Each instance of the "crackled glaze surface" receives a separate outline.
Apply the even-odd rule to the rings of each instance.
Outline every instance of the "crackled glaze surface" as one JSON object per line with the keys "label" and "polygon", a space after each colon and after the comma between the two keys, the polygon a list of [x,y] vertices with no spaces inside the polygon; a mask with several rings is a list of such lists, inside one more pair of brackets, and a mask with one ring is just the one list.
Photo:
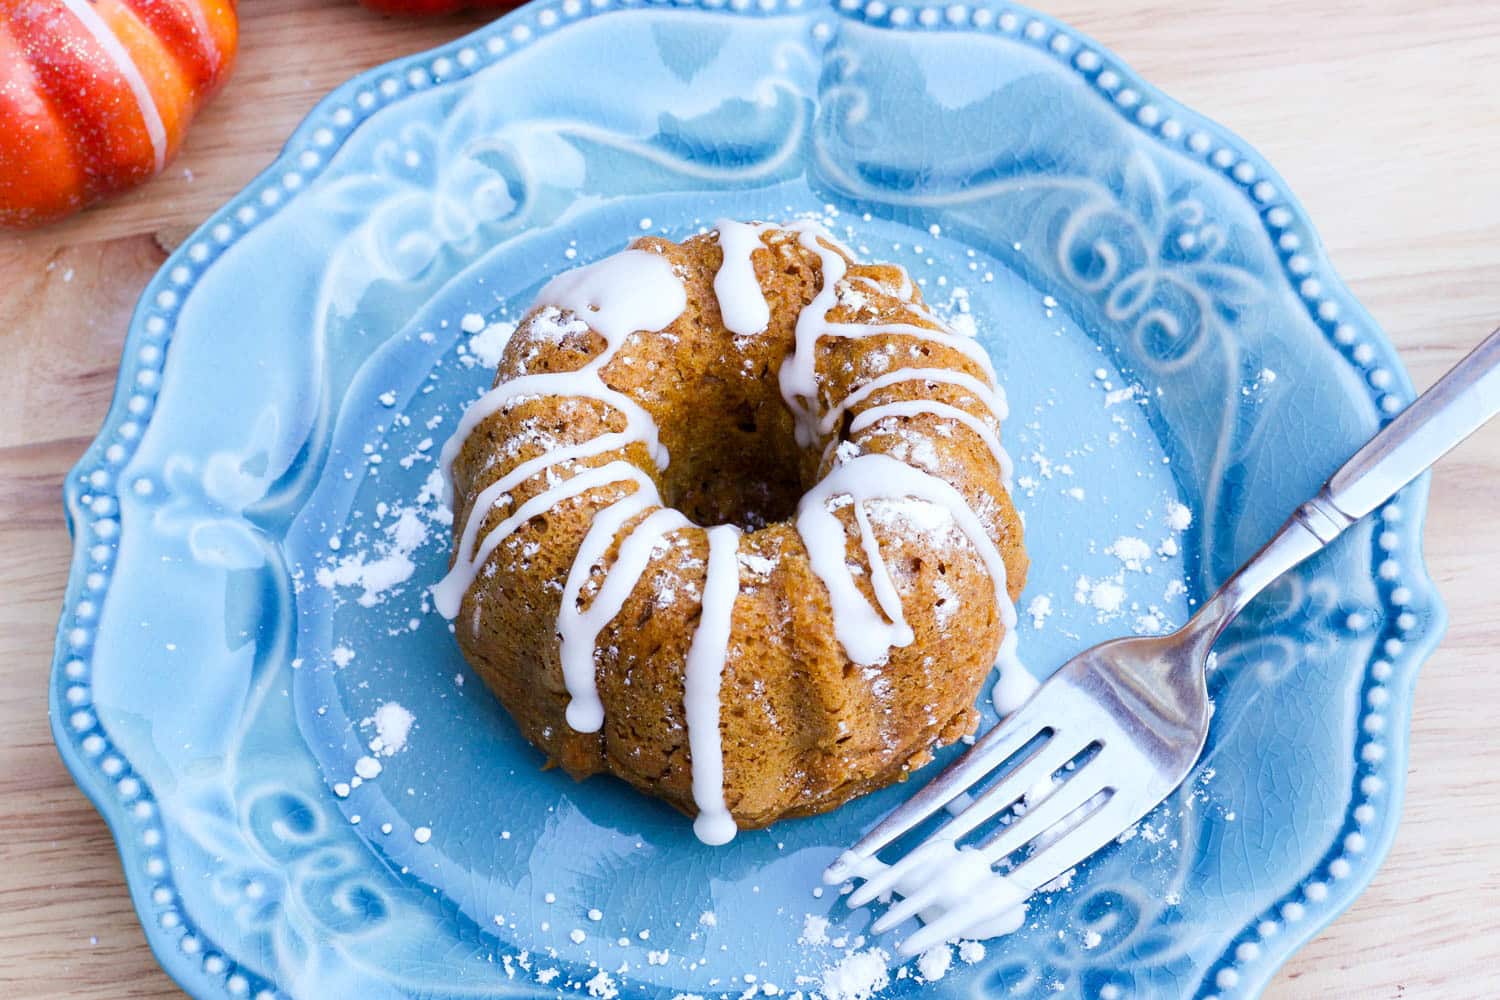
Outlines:
{"label": "crackled glaze surface", "polygon": [[[598,259],[640,228],[682,234],[720,218],[839,212],[836,224],[931,282],[956,274],[1017,414],[1016,453],[1070,457],[1072,495],[1022,460],[1041,485],[1021,499],[1037,571],[1028,593],[1052,596],[1051,619],[1023,636],[1023,655],[1038,672],[1131,624],[1073,599],[1076,579],[1116,565],[1103,549],[1179,499],[1196,513],[1177,554],[1151,563],[1159,581],[1186,579],[1187,594],[1151,597],[1171,621],[1254,547],[1410,390],[1388,345],[1332,274],[1304,217],[1266,165],[1227,133],[1166,100],[1079,34],[1015,7],[866,4],[680,8],[566,2],[526,7],[463,42],[366,75],[332,95],[293,137],[283,158],[183,246],[148,289],[129,335],[116,406],[66,488],[77,543],[53,678],[54,722],[64,757],[113,825],[147,934],[170,972],[197,996],[550,994],[563,982],[585,990],[603,964],[625,994],[744,992],[746,971],[786,991],[818,988],[843,951],[805,942],[807,914],[831,920],[829,935],[860,933],[867,917],[811,893],[818,869],[904,790],[891,789],[821,819],[783,824],[707,857],[674,816],[611,785],[544,774],[471,678],[421,591],[442,573],[442,546],[412,546],[410,579],[366,606],[352,590],[313,582],[380,503],[417,505],[428,472],[420,440],[485,385],[486,372],[461,361],[469,313],[496,320],[572,259]],[[1143,829],[1034,906],[1028,926],[924,989],[956,995],[1252,996],[1281,959],[1354,896],[1389,843],[1399,806],[1410,683],[1443,620],[1416,553],[1423,492],[1417,487],[1267,596],[1220,650],[1214,731],[1198,773]],[[399,754],[371,751],[365,718],[394,701],[416,718]],[[1106,408],[1102,383],[1143,386],[1140,399]],[[546,68],[590,64],[586,86]],[[891,993],[914,989],[911,970],[892,972]]]}

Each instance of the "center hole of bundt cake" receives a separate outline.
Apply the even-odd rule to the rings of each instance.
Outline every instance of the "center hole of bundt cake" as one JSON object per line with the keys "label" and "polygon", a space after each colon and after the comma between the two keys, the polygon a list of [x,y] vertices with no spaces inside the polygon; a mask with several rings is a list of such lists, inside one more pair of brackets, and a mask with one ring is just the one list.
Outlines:
{"label": "center hole of bundt cake", "polygon": [[681,420],[666,422],[658,431],[671,456],[663,476],[663,499],[700,525],[733,524],[750,531],[791,517],[804,490],[801,452],[795,441],[792,418],[779,393],[774,368],[754,377],[728,377],[711,371],[699,373]]}

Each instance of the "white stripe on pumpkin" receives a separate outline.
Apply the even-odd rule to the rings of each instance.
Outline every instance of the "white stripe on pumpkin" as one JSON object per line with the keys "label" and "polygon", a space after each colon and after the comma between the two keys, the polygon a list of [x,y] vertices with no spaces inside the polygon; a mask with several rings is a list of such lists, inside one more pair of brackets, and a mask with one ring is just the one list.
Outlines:
{"label": "white stripe on pumpkin", "polygon": [[125,48],[109,27],[86,0],[62,0],[66,7],[95,39],[113,63],[135,98],[155,154],[155,170],[159,172],[165,164],[167,149],[167,136],[165,126],[145,79]]}
{"label": "white stripe on pumpkin", "polygon": [[212,72],[215,76],[222,68],[222,60],[223,54],[215,42],[206,13],[199,2],[185,2],[178,5],[191,17],[197,42],[211,57]]}

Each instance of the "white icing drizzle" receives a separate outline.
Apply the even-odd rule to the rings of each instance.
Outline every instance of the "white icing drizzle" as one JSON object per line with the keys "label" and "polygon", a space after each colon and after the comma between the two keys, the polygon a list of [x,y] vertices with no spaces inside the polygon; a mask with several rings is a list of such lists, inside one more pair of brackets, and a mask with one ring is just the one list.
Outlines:
{"label": "white icing drizzle", "polygon": [[825,234],[820,226],[803,223],[787,227],[800,233],[799,244],[820,257],[821,287],[817,294],[800,312],[795,326],[793,351],[786,357],[778,373],[780,391],[795,420],[795,439],[800,446],[807,447],[814,442],[817,422],[816,344],[821,337],[830,333],[827,317],[837,303],[837,286],[847,273],[848,263],[842,254],[823,245],[818,238]]}
{"label": "white icing drizzle", "polygon": [[[914,299],[915,291],[915,286],[908,273],[904,267],[896,267],[900,274],[902,283],[895,293],[896,297],[902,301],[910,303]],[[878,290],[885,290],[875,279],[867,277],[860,278]]]}
{"label": "white icing drizzle", "polygon": [[801,498],[794,523],[808,551],[812,570],[824,583],[832,606],[835,635],[852,661],[865,667],[883,661],[890,648],[909,645],[913,637],[904,620],[887,621],[863,596],[847,563],[845,534],[828,501],[846,494],[856,506],[856,517],[866,553],[874,544],[866,522],[859,518],[858,505],[868,500],[912,497],[945,508],[976,549],[992,580],[999,616],[1005,628],[1001,646],[1002,673],[1015,658],[1017,612],[1006,588],[1006,569],[1000,552],[961,493],[945,481],[881,453],[858,456],[836,467]]}
{"label": "white icing drizzle", "polygon": [[776,228],[766,224],[756,225],[721,219],[716,225],[723,260],[714,280],[714,289],[725,328],[737,336],[750,336],[766,332],[771,318],[770,309],[754,268],[752,253],[764,247],[761,235]]}
{"label": "white icing drizzle", "polygon": [[939,326],[947,326],[933,314],[925,303],[917,302],[915,296],[915,286],[904,268],[895,266],[901,277],[901,285],[894,291],[871,276],[854,276],[847,279],[850,283],[862,284],[880,293],[893,295],[915,314]]}
{"label": "white icing drizzle", "polygon": [[[450,478],[452,462],[466,439],[479,424],[511,404],[527,399],[543,397],[594,398],[621,411],[626,417],[625,435],[632,441],[638,440],[646,443],[659,470],[667,468],[668,456],[660,444],[656,424],[647,411],[629,397],[605,385],[597,372],[603,367],[597,358],[578,370],[527,375],[503,383],[488,391],[466,409],[453,434],[445,444],[440,457],[440,469]],[[609,348],[601,356],[613,356],[615,348]]]}
{"label": "white icing drizzle", "polygon": [[942,345],[963,354],[978,365],[992,381],[997,377],[992,362],[986,349],[974,338],[947,331],[901,323],[863,324],[845,323],[828,323],[825,332],[831,336],[853,339],[884,335],[909,336]]}
{"label": "white icing drizzle", "polygon": [[738,549],[740,530],[730,524],[707,528],[709,550],[703,593],[701,615],[686,658],[684,685],[685,712],[692,765],[692,791],[699,811],[694,823],[694,832],[705,844],[720,845],[732,840],[737,828],[725,802],[723,791],[724,770],[720,727],[721,681],[731,636],[732,612],[740,591]]}
{"label": "white icing drizzle", "polygon": [[956,385],[966,389],[972,394],[1002,422],[1008,417],[1008,405],[1002,389],[989,387],[981,380],[967,373],[949,369],[923,368],[905,368],[881,375],[863,384],[826,412],[819,422],[818,433],[824,435],[831,433],[847,411],[867,399],[876,391],[896,384],[917,381]]}
{"label": "white icing drizzle", "polygon": [[[456,617],[462,601],[478,570],[501,543],[531,518],[546,512],[563,500],[575,497],[591,489],[626,481],[646,484],[641,490],[655,496],[655,486],[635,466],[621,459],[602,466],[585,469],[523,503],[520,508],[503,520],[485,536],[473,558],[469,560],[457,559],[454,568],[432,589],[435,608],[447,618]],[[470,533],[466,524],[465,534]]]}
{"label": "white icing drizzle", "polygon": [[1026,900],[1030,894],[1016,882],[996,873],[981,851],[966,847],[957,847],[952,839],[938,838],[923,844],[898,863],[898,872],[891,873],[891,866],[874,857],[863,858],[846,851],[828,871],[838,873],[840,881],[852,877],[867,881],[896,877],[889,890],[916,905],[919,918],[930,927],[942,920],[949,930],[943,937],[924,929],[913,934],[900,947],[904,955],[918,954],[948,938],[988,939],[1013,933],[1023,927],[1027,914]]}
{"label": "white icing drizzle", "polygon": [[631,334],[640,331],[660,331],[680,317],[687,304],[686,289],[671,263],[662,255],[645,250],[629,249],[594,263],[560,274],[547,283],[538,294],[537,303],[557,306],[585,321],[615,349]]}
{"label": "white icing drizzle", "polygon": [[[451,465],[474,428],[508,404],[529,396],[562,396],[592,398],[618,409],[626,417],[625,431],[601,435],[585,443],[561,447],[524,463],[480,493],[468,513],[452,569],[433,590],[435,607],[447,617],[455,616],[466,592],[494,548],[522,522],[514,522],[520,511],[492,530],[475,553],[470,553],[477,532],[497,502],[526,479],[565,460],[601,454],[634,441],[644,441],[659,469],[667,467],[668,456],[659,441],[658,428],[648,412],[631,398],[605,385],[600,374],[633,332],[662,330],[678,318],[687,305],[685,287],[668,260],[649,251],[629,250],[555,277],[540,290],[537,303],[556,306],[583,320],[606,340],[605,349],[577,371],[525,375],[491,388],[467,409],[438,459],[448,497],[452,497]],[[521,510],[528,510],[527,519],[550,508],[544,498],[564,499],[567,482],[533,498]]]}
{"label": "white icing drizzle", "polygon": [[465,521],[457,551],[456,564],[463,563],[466,568],[458,577],[472,583],[473,574],[481,564],[471,554],[483,517],[475,515],[479,511],[489,512],[515,487],[539,472],[567,461],[591,457],[629,444],[636,440],[627,433],[610,432],[585,442],[555,448],[524,462],[480,492],[474,501],[473,512]]}
{"label": "white icing drizzle", "polygon": [[[1011,642],[1008,657],[998,660],[999,675],[992,689],[991,698],[998,713],[1003,717],[1019,709],[1039,687],[1039,682],[1016,658],[1015,643]],[[1006,652],[1002,645],[1002,653]]]}
{"label": "white icing drizzle", "polygon": [[864,275],[849,277],[849,282],[863,285],[880,294],[891,294],[903,302],[910,302],[914,287],[905,269],[897,267],[901,275],[902,283],[897,289],[893,290],[873,277]]}
{"label": "white icing drizzle", "polygon": [[993,430],[972,414],[955,406],[931,400],[915,399],[882,404],[861,412],[852,421],[849,428],[850,433],[855,433],[889,417],[901,417],[929,414],[961,423],[968,428],[986,444],[1000,469],[1004,483],[1009,488],[1013,470],[1010,458]]}
{"label": "white icing drizzle", "polygon": [[893,626],[898,646],[905,646],[914,640],[914,634],[905,620],[904,609],[888,566],[879,548],[878,540],[872,530],[868,515],[862,504],[857,501],[852,506],[860,536],[861,545],[870,566],[872,587],[878,604]]}
{"label": "white icing drizzle", "polygon": [[844,253],[823,244],[834,242],[824,229],[814,223],[793,223],[785,228],[800,233],[800,244],[820,258],[821,289],[800,313],[796,324],[794,348],[782,364],[779,375],[782,397],[795,417],[795,432],[797,443],[805,448],[815,440],[821,415],[817,413],[816,343],[824,336],[857,339],[881,335],[909,336],[941,345],[962,353],[977,364],[993,383],[995,374],[989,355],[976,340],[946,331],[901,323],[860,324],[830,322],[828,316],[838,301],[838,284],[847,276],[848,262]]}
{"label": "white icing drizzle", "polygon": [[659,508],[643,520],[621,544],[615,560],[586,612],[578,609],[580,593],[594,565],[602,559],[624,522],[661,501],[654,490],[643,485],[639,491],[596,514],[573,562],[564,589],[557,627],[561,640],[561,664],[570,701],[566,711],[567,723],[578,732],[597,732],[605,715],[597,692],[594,654],[599,633],[619,612],[648,565],[654,545],[667,533],[692,525],[678,510]]}
{"label": "white icing drizzle", "polygon": [[547,373],[521,377],[494,387],[468,408],[452,436],[443,447],[439,463],[451,495],[451,465],[473,429],[507,403],[525,395],[542,396],[583,395],[620,408],[627,416],[627,431],[643,431],[659,468],[666,468],[667,457],[658,444],[656,426],[647,412],[628,397],[606,386],[599,375],[633,332],[662,330],[676,320],[687,306],[686,289],[668,259],[644,250],[628,250],[555,277],[540,290],[535,304],[552,305],[584,321],[607,341],[604,350],[583,367],[573,372]]}
{"label": "white icing drizzle", "polygon": [[[899,482],[921,499],[932,499],[924,489],[942,496],[933,501],[946,506],[985,559],[995,590],[998,612],[1004,628],[997,664],[1007,692],[1029,675],[1016,657],[1016,610],[1007,592],[1004,562],[965,499],[947,483],[887,456],[866,455],[840,466],[802,498],[797,519],[798,529],[813,558],[813,568],[831,594],[835,635],[852,661],[867,666],[883,659],[891,647],[909,645],[911,633],[901,614],[886,613],[886,620],[862,598],[845,563],[843,530],[823,503],[838,491],[834,483],[850,479],[862,545],[868,555],[875,546],[859,507],[861,500],[902,495],[881,491]],[[846,398],[834,414],[817,412],[816,343],[824,336],[858,339],[881,335],[911,336],[957,350],[976,363],[993,384],[996,375],[988,354],[976,340],[946,331],[899,323],[859,324],[830,322],[827,317],[837,303],[837,287],[849,271],[845,253],[824,245],[835,241],[816,223],[795,223],[785,228],[800,233],[800,245],[819,256],[822,280],[819,292],[800,314],[796,323],[794,348],[779,372],[782,397],[796,419],[796,440],[804,447],[832,429],[852,402]],[[980,432],[991,446],[1008,484],[1012,463],[994,434],[969,413],[952,408],[940,415],[956,418]],[[886,480],[844,470],[876,457],[890,473]],[[880,595],[889,578],[878,556],[871,559],[872,579],[882,611],[888,602]],[[998,392],[980,383],[981,400],[990,395],[997,420],[1005,409]],[[814,541],[804,527],[821,525],[826,537]],[[903,300],[916,294],[903,270]],[[876,391],[868,385],[855,393]],[[963,373],[952,373],[954,385]],[[887,416],[901,412],[886,408]]]}

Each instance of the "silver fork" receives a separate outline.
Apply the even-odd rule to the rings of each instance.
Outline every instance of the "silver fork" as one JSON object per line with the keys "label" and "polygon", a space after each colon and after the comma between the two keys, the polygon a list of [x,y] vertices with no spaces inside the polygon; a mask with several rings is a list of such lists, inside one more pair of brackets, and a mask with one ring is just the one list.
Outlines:
{"label": "silver fork", "polygon": [[[1260,591],[1370,513],[1500,411],[1500,330],[1494,332],[1354,455],[1312,499],[1300,506],[1274,537],[1215,593],[1183,628],[1167,636],[1120,639],[1095,646],[1066,663],[1027,702],[871,830],[824,873],[829,884],[865,878],[848,899],[852,908],[897,891],[906,895],[871,926],[879,934],[920,913],[932,920],[901,944],[903,954],[917,954],[938,943],[974,932],[976,923],[1021,900],[1069,870],[1129,829],[1182,782],[1204,747],[1211,711],[1205,678],[1210,651],[1225,629]],[[1026,846],[1032,847],[1000,878],[1004,894],[986,877],[981,891],[997,901],[943,908],[952,887],[930,869],[934,848],[955,849],[979,851],[986,866],[995,866]],[[887,867],[876,854],[946,807],[953,816],[920,845]],[[1012,820],[970,846],[964,836],[1009,811]],[[994,784],[972,795],[969,791],[1007,762],[1011,768]],[[1025,802],[1028,790],[1050,778],[1058,782],[1049,793]]]}

